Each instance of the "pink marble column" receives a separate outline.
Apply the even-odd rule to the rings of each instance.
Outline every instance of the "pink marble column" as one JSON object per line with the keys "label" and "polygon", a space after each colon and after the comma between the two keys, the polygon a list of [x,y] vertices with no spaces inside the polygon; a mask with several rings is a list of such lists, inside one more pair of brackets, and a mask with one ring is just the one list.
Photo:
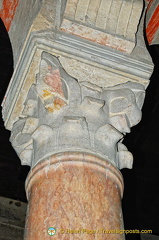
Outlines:
{"label": "pink marble column", "polygon": [[[56,229],[56,232],[52,239],[68,240],[73,239],[90,240],[94,239],[101,240],[120,240],[125,239],[123,234],[116,232],[123,229],[123,222],[121,204],[121,199],[123,191],[123,180],[120,171],[109,162],[97,156],[88,153],[68,152],[53,155],[39,163],[31,170],[27,178],[26,185],[26,190],[29,202],[27,216],[25,234],[25,240],[43,240],[52,238],[48,233],[48,229],[52,227]],[[108,230],[112,230],[112,233],[107,233]]]}

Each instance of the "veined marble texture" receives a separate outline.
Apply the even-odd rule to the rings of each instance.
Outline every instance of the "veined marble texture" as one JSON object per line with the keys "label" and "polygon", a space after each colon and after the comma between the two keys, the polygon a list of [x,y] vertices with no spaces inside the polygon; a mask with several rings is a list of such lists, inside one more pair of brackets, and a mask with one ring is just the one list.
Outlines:
{"label": "veined marble texture", "polygon": [[[63,240],[83,239],[90,240],[94,239],[99,240],[106,240],[109,236],[109,240],[125,240],[124,234],[107,233],[102,230],[123,230],[123,223],[121,205],[121,199],[123,191],[123,182],[121,174],[110,162],[90,154],[64,152],[66,153],[56,154],[46,159],[33,168],[30,172],[26,182],[26,189],[28,196],[29,202],[27,214],[27,219],[24,239],[31,240],[40,239],[47,240],[51,239],[46,230],[50,227],[56,228],[56,233],[52,238]],[[81,233],[70,233],[69,230],[81,230]],[[94,234],[88,233],[94,229]],[[83,232],[84,228],[87,232]]]}

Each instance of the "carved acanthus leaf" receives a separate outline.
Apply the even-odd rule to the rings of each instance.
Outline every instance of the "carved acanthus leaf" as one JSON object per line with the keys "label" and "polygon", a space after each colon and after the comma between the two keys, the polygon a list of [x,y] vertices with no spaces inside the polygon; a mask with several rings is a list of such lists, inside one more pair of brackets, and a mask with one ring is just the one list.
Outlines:
{"label": "carved acanthus leaf", "polygon": [[37,76],[37,83],[31,87],[26,100],[23,113],[25,117],[15,123],[12,132],[11,141],[14,147],[21,159],[23,164],[34,165],[51,154],[63,151],[74,151],[89,152],[100,155],[109,160],[120,168],[126,167],[131,168],[132,164],[132,155],[121,142],[125,133],[129,132],[131,127],[138,123],[141,117],[141,108],[143,101],[144,88],[139,84],[130,82],[105,89],[99,87],[87,82],[78,83],[76,79],[67,74],[61,65],[57,58],[47,53],[43,53],[39,73]]}

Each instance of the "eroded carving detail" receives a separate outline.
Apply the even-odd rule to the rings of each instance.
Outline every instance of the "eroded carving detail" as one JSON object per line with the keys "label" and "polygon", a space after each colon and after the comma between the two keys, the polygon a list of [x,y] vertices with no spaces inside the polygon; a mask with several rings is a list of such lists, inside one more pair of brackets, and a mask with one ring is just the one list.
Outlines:
{"label": "eroded carving detail", "polygon": [[137,26],[140,18],[143,6],[143,2],[140,0],[135,1],[121,0],[116,5],[116,1],[110,0],[98,0],[94,1],[88,0],[68,0],[65,11],[65,17],[72,20],[79,22],[92,27],[95,27],[114,34],[118,34],[128,38],[134,40],[136,31],[137,31]]}
{"label": "eroded carving detail", "polygon": [[143,0],[132,0],[134,1],[126,0],[115,1],[113,0],[68,0],[66,6],[64,14],[64,18],[61,25],[61,30],[63,31],[97,43],[103,45],[116,49],[123,52],[131,53],[135,46],[136,42],[135,36],[140,19],[143,8]]}
{"label": "eroded carving detail", "polygon": [[12,134],[10,139],[23,164],[31,165],[33,166],[44,158],[58,152],[69,151],[91,152],[102,156],[114,163],[120,169],[126,167],[131,169],[133,159],[132,155],[122,143],[122,140],[125,133],[130,132],[130,128],[139,122],[141,118],[141,109],[144,98],[144,88],[141,84],[129,82],[109,88],[104,89],[87,82],[78,83],[76,79],[67,74],[56,57],[44,52],[42,58],[39,73],[37,76],[37,83],[30,88],[25,104],[23,112],[24,117],[18,120],[14,125],[12,130]]}

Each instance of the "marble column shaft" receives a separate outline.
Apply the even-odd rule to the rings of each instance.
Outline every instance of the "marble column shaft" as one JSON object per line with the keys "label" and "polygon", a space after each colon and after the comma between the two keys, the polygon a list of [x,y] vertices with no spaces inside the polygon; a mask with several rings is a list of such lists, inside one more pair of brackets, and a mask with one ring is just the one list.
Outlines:
{"label": "marble column shaft", "polygon": [[[67,152],[54,155],[35,166],[29,174],[26,183],[26,189],[29,202],[25,232],[25,240],[44,239],[51,239],[46,230],[50,227],[56,228],[56,234],[54,235],[54,239],[95,239],[102,240],[107,239],[114,240],[125,239],[123,234],[119,233],[123,226],[121,203],[121,199],[123,192],[123,181],[121,173],[108,161],[90,154],[84,153]],[[112,233],[114,229],[119,230],[118,233]]]}

